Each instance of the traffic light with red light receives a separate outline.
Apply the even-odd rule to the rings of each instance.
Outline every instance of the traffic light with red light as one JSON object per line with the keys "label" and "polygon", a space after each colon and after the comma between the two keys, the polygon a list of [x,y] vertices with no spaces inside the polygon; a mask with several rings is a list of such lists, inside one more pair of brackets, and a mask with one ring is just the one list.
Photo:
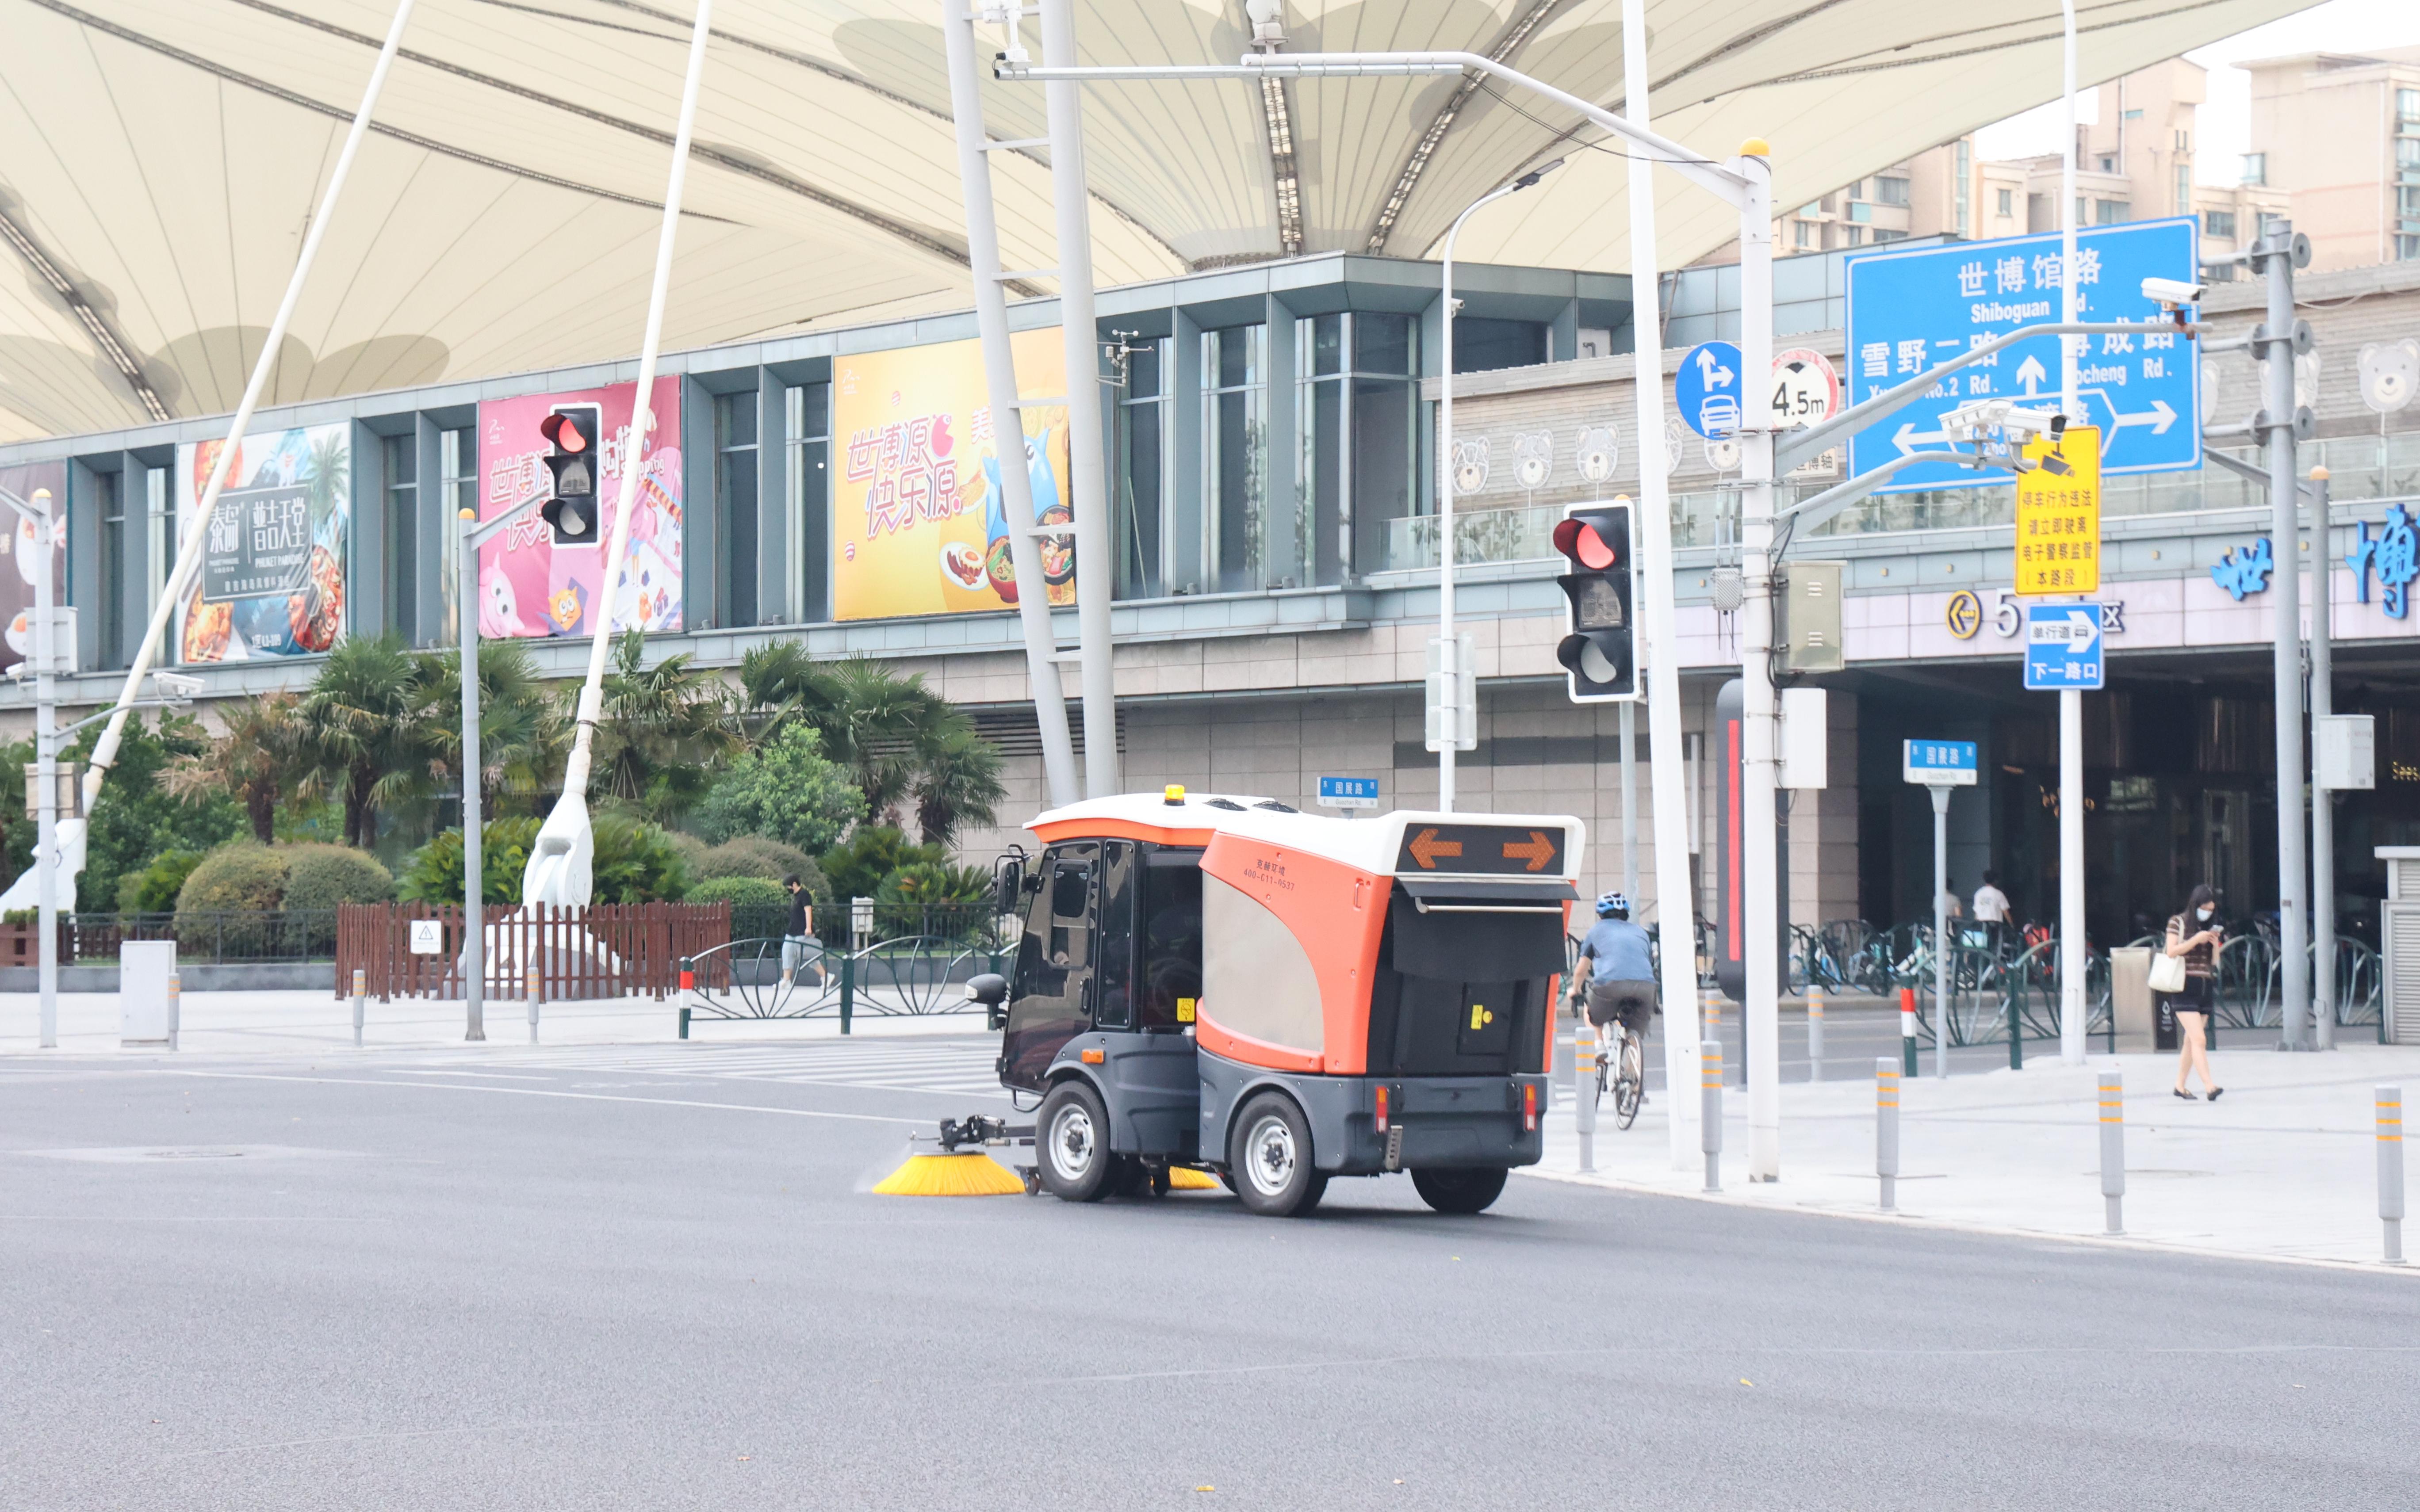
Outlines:
{"label": "traffic light with red light", "polygon": [[553,495],[538,511],[553,531],[553,542],[556,547],[595,545],[598,537],[598,442],[602,415],[596,406],[574,406],[549,414],[538,427],[552,449],[545,459],[552,478]]}
{"label": "traffic light with red light", "polygon": [[1571,700],[1581,703],[1637,700],[1642,694],[1636,652],[1636,610],[1643,591],[1635,551],[1634,512],[1629,499],[1573,505],[1553,532],[1553,543],[1570,568],[1557,579],[1568,601],[1567,633],[1558,646],[1557,656],[1567,671]]}

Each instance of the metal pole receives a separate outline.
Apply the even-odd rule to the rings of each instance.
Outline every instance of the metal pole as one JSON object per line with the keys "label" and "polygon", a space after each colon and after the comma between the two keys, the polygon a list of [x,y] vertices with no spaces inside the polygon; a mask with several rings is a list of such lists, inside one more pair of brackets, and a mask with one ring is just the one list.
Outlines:
{"label": "metal pole", "polygon": [[2105,1232],[2113,1236],[2124,1233],[2122,1208],[2125,1185],[2122,1072],[2104,1072],[2098,1074],[2098,1099],[2101,1137],[2101,1186],[2105,1207]]}
{"label": "metal pole", "polygon": [[1876,1172],[1879,1183],[1879,1209],[1885,1212],[1896,1211],[1895,1188],[1900,1170],[1900,1068],[1887,1057],[1878,1057],[1875,1063],[1876,1091]]}
{"label": "metal pole", "polygon": [[[2335,1049],[2336,927],[2332,793],[2321,784],[2315,767],[2311,790],[2311,835],[2314,1044],[2319,1050]],[[2310,710],[2314,733],[2333,714],[2332,664],[2333,565],[2330,474],[2324,467],[2311,469],[2312,515],[2310,534],[2313,581],[2310,642]]]}
{"label": "metal pole", "polygon": [[1824,1020],[1825,999],[1824,989],[1820,982],[1809,982],[1807,993],[1807,1040],[1810,1069],[1809,1083],[1822,1081],[1824,1050]]}
{"label": "metal pole", "polygon": [[352,972],[351,997],[353,1041],[356,1048],[362,1048],[365,1042],[366,985],[365,969],[356,967]]}
{"label": "metal pole", "polygon": [[1950,789],[1946,785],[1934,785],[1930,789],[1933,812],[1933,933],[1935,990],[1934,1026],[1936,1044],[1936,1077],[1945,1078],[1948,1075],[1948,1021],[1950,984],[1950,942],[1947,905],[1947,821]]}
{"label": "metal pole", "polygon": [[1770,663],[1775,624],[1772,555],[1775,442],[1766,388],[1772,368],[1773,322],[1769,147],[1759,139],[1745,143],[1736,165],[1747,181],[1740,207],[1741,270],[1742,540],[1747,588],[1742,650],[1744,765],[1745,855],[1746,998],[1744,1007],[1743,1055],[1749,1094],[1751,1182],[1779,1180],[1778,1002],[1779,887],[1776,745],[1776,697]]}
{"label": "metal pole", "polygon": [[2383,1261],[2397,1265],[2404,1263],[2400,1241],[2400,1224],[2404,1216],[2404,1184],[2399,1086],[2378,1086],[2375,1090],[2375,1113],[2378,1153],[2379,1211],[2382,1226]]}
{"label": "metal pole", "polygon": [[1902,1044],[1901,1061],[1904,1075],[1913,1077],[1918,1074],[1917,1023],[1915,990],[1911,985],[1900,988],[1900,1030]]}
{"label": "metal pole", "polygon": [[1720,1192],[1720,1154],[1722,1147],[1722,1048],[1719,1040],[1709,1038],[1700,1043],[1700,1149],[1704,1161],[1704,1191]]}
{"label": "metal pole", "polygon": [[[2081,690],[2062,689],[2058,694],[2059,745],[2059,802],[2058,806],[2060,1040],[2062,1063],[2081,1067],[2086,1056],[2088,948],[2085,893],[2083,714]],[[2073,324],[2079,320],[2078,283],[2066,272],[2077,264],[2077,46],[2073,0],[2062,0],[2062,88],[2066,110],[2061,162],[2061,323]],[[2061,335],[2061,411],[2074,424],[2085,420],[2078,400],[2078,336]]]}
{"label": "metal pole", "polygon": [[1619,704],[1619,715],[1623,893],[1630,903],[1635,918],[1641,906],[1638,889],[1635,742],[1636,738],[1636,702],[1627,701]]}
{"label": "metal pole", "polygon": [[172,969],[167,978],[165,989],[166,1011],[167,1048],[173,1052],[179,1049],[181,1020],[181,993],[179,974]]}
{"label": "metal pole", "polygon": [[2254,252],[2267,276],[2266,340],[2261,354],[2265,367],[2273,550],[2285,558],[2273,574],[2272,612],[2277,829],[2281,1047],[2289,1050],[2308,1049],[2307,1017],[2309,1011],[2304,825],[2302,810],[2304,790],[2300,591],[2301,568],[2295,560],[2301,519],[2295,434],[2293,231],[2288,221],[2269,221]]}
{"label": "metal pole", "polygon": [[[456,519],[460,711],[461,721],[462,845],[465,872],[462,970],[467,1041],[484,1041],[484,874],[478,653],[476,512],[465,507]],[[635,472],[639,433],[635,428],[630,456],[625,457],[625,471]],[[610,608],[612,597],[610,574],[604,595]]]}
{"label": "metal pole", "polygon": [[187,523],[178,557],[130,667],[111,717],[95,747],[84,779],[83,810],[90,813],[118,748],[124,724],[144,679],[149,674],[169,622],[200,563],[209,520],[263,389],[281,358],[284,338],[302,289],[399,46],[415,0],[399,0],[358,108],[315,213],[311,216],[293,272],[260,348],[245,390],[194,514]]}
{"label": "metal pole", "polygon": [[[1115,701],[1110,613],[1114,560],[1105,482],[1098,344],[1079,83],[1068,79],[1044,85],[1056,232],[1076,552],[1077,601],[1087,796],[1098,798],[1120,793],[1115,730]],[[1042,54],[1046,65],[1073,67],[1078,61],[1072,0],[1040,0]]]}
{"label": "metal pole", "polygon": [[[946,54],[978,328],[984,359],[986,389],[998,436],[1022,434],[1022,411],[1010,337],[976,68],[974,23],[964,0],[941,0]],[[1014,571],[1022,590],[1017,604],[1051,806],[1063,807],[1078,801],[1084,790],[1078,784],[1043,573],[1030,472],[1018,465],[1012,447],[1001,450],[1000,472]],[[1070,370],[1067,384],[1072,391],[1079,373]]]}
{"label": "metal pole", "polygon": [[1597,1125],[1597,1111],[1593,1082],[1598,1041],[1595,1027],[1583,1017],[1575,1036],[1574,1074],[1574,1102],[1579,1147],[1578,1169],[1583,1172],[1594,1172],[1593,1142]]}
{"label": "metal pole", "polygon": [[54,532],[52,494],[40,488],[32,497],[39,512],[36,560],[37,619],[33,638],[36,670],[37,817],[39,1040],[41,1049],[57,1047],[57,810],[54,589],[53,569]]}
{"label": "metal pole", "polygon": [[525,967],[525,985],[530,1042],[535,1045],[538,1041],[540,1011],[543,994],[543,976],[541,966],[537,962],[531,962]]}

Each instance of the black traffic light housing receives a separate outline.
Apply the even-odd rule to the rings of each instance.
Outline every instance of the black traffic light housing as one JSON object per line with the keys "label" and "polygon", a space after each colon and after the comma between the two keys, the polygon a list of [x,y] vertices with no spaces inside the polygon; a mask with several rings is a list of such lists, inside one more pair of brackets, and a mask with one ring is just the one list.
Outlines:
{"label": "black traffic light housing", "polygon": [[552,448],[545,459],[552,477],[553,495],[538,511],[552,530],[554,546],[594,546],[598,538],[598,494],[600,411],[594,406],[577,406],[552,412],[540,423],[541,433]]}
{"label": "black traffic light housing", "polygon": [[1557,579],[1567,599],[1567,632],[1557,648],[1557,658],[1567,671],[1571,700],[1580,703],[1637,700],[1643,694],[1637,671],[1636,612],[1642,590],[1635,551],[1634,511],[1628,499],[1572,505],[1553,532],[1553,543],[1569,569]]}

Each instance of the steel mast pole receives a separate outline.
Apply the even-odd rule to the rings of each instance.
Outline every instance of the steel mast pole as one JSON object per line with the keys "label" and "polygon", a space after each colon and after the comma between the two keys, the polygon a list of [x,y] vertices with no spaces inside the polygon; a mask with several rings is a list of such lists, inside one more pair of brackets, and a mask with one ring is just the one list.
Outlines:
{"label": "steel mast pole", "polygon": [[1744,845],[1746,993],[1744,1016],[1751,1135],[1748,1165],[1751,1182],[1778,1180],[1778,889],[1786,884],[1778,874],[1776,711],[1770,660],[1775,628],[1773,536],[1775,440],[1769,399],[1773,335],[1769,147],[1751,138],[1736,162],[1748,183],[1740,208],[1742,537],[1746,593],[1742,654],[1744,709]]}
{"label": "steel mast pole", "polygon": [[[460,687],[463,858],[465,867],[463,973],[467,1041],[484,1041],[484,865],[481,806],[480,694],[477,665],[478,637],[476,511],[465,508],[455,522],[457,536],[458,607]],[[635,470],[640,440],[636,435],[624,466]],[[610,591],[606,595],[608,611],[612,601]]]}
{"label": "steel mast pole", "polygon": [[[1096,799],[1121,792],[1117,752],[1111,608],[1114,560],[1105,475],[1098,343],[1082,131],[1081,85],[1071,79],[1044,85],[1054,206],[1067,405],[1086,793]],[[1078,62],[1071,0],[1040,0],[1042,52],[1046,65],[1072,67]]]}
{"label": "steel mast pole", "polygon": [[[2085,903],[2084,771],[2081,690],[2062,688],[2058,693],[2059,796],[2058,804],[2060,1044],[2063,1064],[2084,1065],[2086,1049],[2088,951]],[[2061,322],[2071,325],[2078,322],[2077,283],[2071,273],[2076,263],[2077,59],[2074,0],[2062,0],[2062,61],[2066,123],[2061,158]],[[2061,411],[2073,423],[2083,418],[2079,409],[2076,335],[2061,335]]]}
{"label": "steel mast pole", "polygon": [[2307,1050],[2306,1016],[2309,1011],[2304,841],[2300,604],[2301,564],[2292,559],[2300,534],[2299,481],[2296,465],[2294,235],[2289,221],[2268,221],[2253,254],[2269,279],[2263,352],[2273,551],[2288,557],[2273,569],[2272,595],[2279,916],[2281,964],[2281,1048]]}
{"label": "steel mast pole", "polygon": [[[1000,477],[1015,576],[1020,587],[1017,604],[1051,807],[1063,807],[1078,801],[1085,791],[1078,785],[1041,560],[1030,471],[1022,464],[1022,409],[1014,364],[976,71],[974,21],[963,0],[940,0],[952,105],[967,223],[974,305],[996,436],[1016,438],[1016,446],[1000,446]],[[1067,384],[1072,391],[1078,372],[1071,367]]]}
{"label": "steel mast pole", "polygon": [[[2335,1049],[2335,922],[2332,792],[2319,782],[2316,769],[2311,793],[2311,857],[2314,891],[2312,930],[2314,1045],[2319,1051]],[[2333,716],[2332,649],[2333,565],[2330,473],[2324,467],[2310,470],[2312,579],[2310,648],[2310,710],[2315,739],[2320,721]]]}
{"label": "steel mast pole", "polygon": [[36,671],[37,802],[39,1046],[45,1049],[57,1047],[57,806],[54,598],[53,497],[47,489],[37,489],[32,498],[37,508],[36,586],[37,620],[32,637]]}
{"label": "steel mast pole", "polygon": [[1454,812],[1457,750],[1463,720],[1467,717],[1475,726],[1475,711],[1460,708],[1461,679],[1456,635],[1453,533],[1453,335],[1457,306],[1453,293],[1454,246],[1463,224],[1479,208],[1513,192],[1509,184],[1480,197],[1456,217],[1443,241],[1441,275],[1441,369],[1437,461],[1435,467],[1438,530],[1439,641],[1438,656],[1440,697],[1438,729],[1439,812]]}
{"label": "steel mast pole", "polygon": [[[1697,1022],[1696,903],[1689,873],[1678,654],[1672,636],[1675,614],[1668,458],[1663,455],[1666,424],[1653,164],[1644,154],[1632,153],[1627,164],[1635,401],[1640,476],[1638,515],[1646,596],[1641,614],[1649,709],[1651,811],[1656,883],[1670,1163],[1675,1170],[1695,1169],[1699,1161],[1695,1101],[1683,1091],[1699,1084],[1700,1030]],[[1652,130],[1645,0],[1623,0],[1624,118],[1642,131]]]}

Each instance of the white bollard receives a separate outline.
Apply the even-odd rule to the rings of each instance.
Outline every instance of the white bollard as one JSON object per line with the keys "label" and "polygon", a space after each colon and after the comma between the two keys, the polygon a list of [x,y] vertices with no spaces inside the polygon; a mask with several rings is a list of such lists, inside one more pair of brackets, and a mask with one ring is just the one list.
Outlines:
{"label": "white bollard", "polygon": [[543,992],[543,980],[541,966],[533,963],[525,969],[525,989],[530,1042],[535,1045],[539,1042],[540,1008]]}
{"label": "white bollard", "polygon": [[1719,1175],[1722,1131],[1723,1051],[1719,1040],[1708,1039],[1701,1043],[1701,1149],[1705,1163],[1705,1192],[1713,1193],[1721,1191]]}
{"label": "white bollard", "polygon": [[1895,1212],[1895,1184],[1900,1173],[1900,1066],[1889,1057],[1877,1057],[1875,1065],[1876,1084],[1876,1172],[1879,1182],[1879,1204],[1881,1211]]}
{"label": "white bollard", "polygon": [[2122,1074],[2112,1072],[2098,1073],[2098,1097],[2101,1135],[2101,1183],[2105,1204],[2105,1233],[2115,1236],[2123,1234],[2122,1203],[2125,1192],[2124,1134],[2122,1105]]}
{"label": "white bollard", "polygon": [[352,974],[351,995],[353,1039],[356,1049],[363,1047],[365,1042],[366,980],[365,969],[356,967]]}
{"label": "white bollard", "polygon": [[1821,1082],[1824,1051],[1824,990],[1821,984],[1810,982],[1807,989],[1807,1045],[1810,1063],[1810,1082]]}
{"label": "white bollard", "polygon": [[1585,1173],[1593,1173],[1593,1140],[1597,1126],[1595,1086],[1597,1045],[1597,1033],[1594,1026],[1584,1019],[1575,1033],[1574,1076],[1574,1101],[1579,1145],[1578,1169]]}
{"label": "white bollard", "polygon": [[180,1020],[180,979],[173,970],[166,980],[166,1003],[167,1046],[172,1053],[179,1048]]}
{"label": "white bollard", "polygon": [[2401,1127],[2400,1087],[2380,1086],[2375,1090],[2375,1110],[2378,1154],[2379,1211],[2383,1231],[2383,1262],[2398,1266],[2405,1263],[2401,1251],[2400,1225],[2404,1215],[2404,1182]]}

